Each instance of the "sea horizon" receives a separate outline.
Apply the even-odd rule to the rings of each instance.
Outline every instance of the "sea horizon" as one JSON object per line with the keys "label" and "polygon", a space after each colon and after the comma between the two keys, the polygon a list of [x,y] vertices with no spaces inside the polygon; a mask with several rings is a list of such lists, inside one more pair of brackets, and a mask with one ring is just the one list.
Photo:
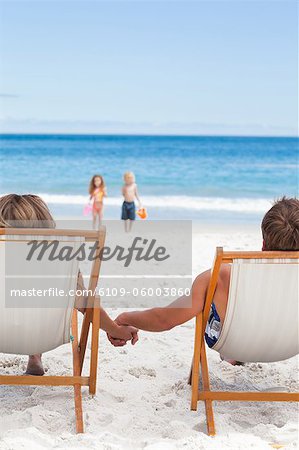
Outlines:
{"label": "sea horizon", "polygon": [[35,136],[58,136],[67,137],[71,136],[78,137],[109,137],[113,136],[120,137],[172,137],[201,138],[228,138],[269,139],[294,139],[299,141],[299,134],[289,135],[275,135],[267,134],[263,135],[255,134],[235,134],[227,133],[229,134],[220,133],[210,134],[206,133],[202,134],[190,133],[191,134],[177,133],[140,133],[110,132],[101,133],[91,132],[77,132],[79,133],[71,132],[0,132],[0,137],[30,136],[34,137]]}

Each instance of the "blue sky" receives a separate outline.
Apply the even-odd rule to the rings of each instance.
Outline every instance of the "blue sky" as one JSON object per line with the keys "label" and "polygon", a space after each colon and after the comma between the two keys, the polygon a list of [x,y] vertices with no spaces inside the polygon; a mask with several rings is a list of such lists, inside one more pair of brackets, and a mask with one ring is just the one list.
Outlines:
{"label": "blue sky", "polygon": [[2,131],[10,132],[147,133],[199,134],[294,135],[297,129],[297,6],[296,1],[163,1],[136,2],[118,1],[27,1],[1,0],[0,5],[0,55],[1,59],[0,80],[0,126]]}

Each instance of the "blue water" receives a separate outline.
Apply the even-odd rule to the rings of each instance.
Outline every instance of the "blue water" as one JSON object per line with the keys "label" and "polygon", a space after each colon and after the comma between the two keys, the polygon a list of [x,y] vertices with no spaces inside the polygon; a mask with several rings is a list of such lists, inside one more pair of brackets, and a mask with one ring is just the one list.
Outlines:
{"label": "blue water", "polygon": [[[236,211],[244,210],[253,213],[256,199],[270,200],[284,195],[293,196],[298,194],[298,139],[294,138],[213,137],[130,136],[30,135],[0,135],[1,173],[0,193],[16,192],[21,193],[29,192],[47,194],[47,198],[50,203],[64,205],[66,210],[72,203],[81,209],[81,204],[86,196],[89,180],[93,174],[99,173],[103,175],[107,185],[111,208],[116,207],[116,199],[120,197],[123,173],[128,170],[135,172],[141,196],[147,200],[152,210],[168,205],[174,212],[176,203],[185,202],[182,215],[190,217],[198,215],[201,210],[208,211],[207,203],[211,202],[211,214],[214,203],[225,211],[234,212],[234,203],[238,204]],[[261,203],[257,208],[257,213],[262,208]]]}

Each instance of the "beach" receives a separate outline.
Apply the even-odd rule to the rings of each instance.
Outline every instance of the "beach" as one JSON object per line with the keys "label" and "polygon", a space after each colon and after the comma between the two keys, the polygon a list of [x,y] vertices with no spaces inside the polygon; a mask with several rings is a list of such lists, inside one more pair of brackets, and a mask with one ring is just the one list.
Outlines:
{"label": "beach", "polygon": [[[102,331],[100,339],[97,395],[93,398],[89,397],[87,389],[83,389],[83,406],[85,425],[85,435],[75,435],[75,419],[72,389],[53,387],[26,387],[0,386],[0,449],[77,449],[83,446],[90,449],[135,449],[162,450],[187,448],[191,449],[269,449],[271,444],[280,444],[286,449],[297,448],[298,429],[297,424],[298,406],[291,403],[269,403],[215,402],[216,437],[207,437],[204,404],[199,402],[197,412],[190,411],[191,388],[187,383],[192,356],[194,333],[194,319],[170,331],[162,333],[152,333],[140,332],[140,341],[133,347],[129,344],[122,348],[113,348]],[[212,387],[216,389],[275,390],[291,389],[296,391],[298,359],[294,358],[286,361],[265,364],[253,363],[243,366],[232,366],[226,362],[220,362],[219,354],[208,349],[208,357]],[[193,277],[211,266],[216,245],[227,249],[259,250],[261,246],[261,236],[258,224],[243,226],[212,225],[208,227],[199,223],[193,223]],[[44,355],[43,361],[48,374],[65,375],[71,372],[71,345],[65,345]],[[26,357],[0,354],[0,374],[21,374],[25,369]],[[107,302],[104,306],[114,319],[123,309],[110,308]],[[90,359],[87,351],[87,364]]]}
{"label": "beach", "polygon": [[[104,218],[113,222],[120,219],[122,175],[128,168],[135,173],[141,199],[148,211],[149,221],[192,220],[192,279],[212,265],[216,247],[221,246],[227,250],[261,250],[262,244],[260,221],[275,199],[283,195],[296,196],[297,180],[297,140],[292,138],[185,137],[149,136],[2,135],[1,143],[7,167],[1,180],[0,194],[10,192],[39,194],[48,205],[55,219],[62,219],[62,228],[91,228],[91,217],[83,217],[83,209],[88,200],[88,182],[94,173],[102,173],[107,186],[108,196],[104,202]],[[195,320],[192,320],[165,333],[140,333],[140,341],[133,347],[113,348],[102,331],[100,339],[97,395],[92,399],[83,388],[84,435],[75,435],[75,419],[72,388],[0,386],[0,450],[64,448],[75,449],[83,446],[92,449],[144,449],[155,450],[182,449],[266,449],[277,443],[287,449],[296,449],[298,434],[298,406],[291,403],[253,403],[215,402],[216,438],[207,437],[204,404],[198,403],[198,412],[190,411],[191,389],[187,383],[193,350]],[[234,367],[220,360],[219,354],[208,349],[211,383],[215,389],[239,390],[296,390],[298,358],[271,364],[248,364]],[[71,345],[65,345],[44,355],[43,359],[47,374],[64,375],[72,371]],[[0,355],[0,374],[22,374],[26,366],[26,356]],[[113,319],[131,302],[117,302],[104,298],[102,304]],[[35,166],[37,160],[41,169],[29,177],[27,168]],[[143,307],[143,299],[137,300],[133,307]],[[107,223],[108,234],[112,222]],[[171,241],[177,242],[174,234]]]}
{"label": "beach", "polygon": [[[235,1],[167,0],[139,1],[29,0],[0,2],[1,45],[0,98],[0,450],[227,450],[298,449],[299,411],[295,400],[299,396],[298,303],[299,204],[298,99],[298,9],[296,1],[275,0]],[[196,401],[197,358],[201,359],[200,399],[196,411],[191,411],[191,386],[187,384],[194,355],[192,408]],[[241,398],[245,401],[211,401],[203,356],[206,347],[211,389],[219,392],[213,398]],[[247,402],[247,398],[284,399],[280,402]],[[267,363],[241,361],[274,360],[293,355],[289,360]],[[243,252],[223,256],[220,249]],[[216,431],[214,435],[211,402],[214,410]],[[79,327],[79,340],[75,327],[78,315]],[[245,251],[267,252],[247,255]],[[27,353],[20,356],[1,352]],[[127,314],[136,310],[149,312]]]}

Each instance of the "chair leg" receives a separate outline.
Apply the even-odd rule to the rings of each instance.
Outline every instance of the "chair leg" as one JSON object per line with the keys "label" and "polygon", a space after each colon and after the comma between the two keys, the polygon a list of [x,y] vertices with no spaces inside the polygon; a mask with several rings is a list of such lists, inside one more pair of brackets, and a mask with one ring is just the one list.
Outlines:
{"label": "chair leg", "polygon": [[75,385],[74,388],[75,407],[76,421],[76,432],[79,433],[84,433],[83,419],[82,402],[82,397],[81,386]]}
{"label": "chair leg", "polygon": [[[213,409],[212,400],[208,399],[205,399],[205,405],[206,415],[207,427],[208,435],[211,436],[215,436],[216,432],[215,427],[214,416]],[[207,361],[206,355],[205,344],[203,343],[201,351],[201,366],[202,376],[203,390],[206,391],[210,391],[210,387],[209,376]]]}
{"label": "chair leg", "polygon": [[205,409],[206,413],[207,427],[208,435],[211,436],[215,436],[216,434],[214,418],[212,401],[210,400],[205,400]]}
{"label": "chair leg", "polygon": [[188,380],[188,384],[191,385],[192,383],[192,374],[193,370],[192,372],[193,364],[193,357],[192,359],[189,375]]}
{"label": "chair leg", "polygon": [[190,375],[191,375],[192,392],[191,403],[191,410],[197,411],[198,395],[199,371],[200,355],[201,351],[200,351],[202,344],[202,313],[196,316],[195,336],[194,349],[193,361]]}
{"label": "chair leg", "polygon": [[89,332],[92,314],[92,310],[90,308],[85,311],[85,312],[81,329],[81,334],[79,344],[80,353],[79,357],[80,361],[80,373],[82,372],[85,355],[87,343]]}
{"label": "chair leg", "polygon": [[[217,284],[218,277],[222,261],[223,250],[219,247],[216,252],[209,284],[207,291],[204,308],[203,312],[197,317],[196,328],[193,369],[192,392],[192,397],[191,408],[196,410],[198,398],[198,385],[199,370],[198,365],[201,364],[202,386],[203,391],[210,391],[209,376],[206,356],[204,338],[204,329],[208,320],[210,309]],[[206,398],[205,404],[208,432],[209,435],[215,435],[215,430],[212,401]],[[195,399],[196,392],[197,394],[197,398]]]}
{"label": "chair leg", "polygon": [[90,366],[90,378],[89,391],[90,395],[95,395],[96,391],[97,370],[98,360],[99,335],[100,323],[100,300],[97,296],[94,301],[94,305],[92,323],[91,349]]}
{"label": "chair leg", "polygon": [[[77,310],[74,310],[72,320],[72,331],[73,339],[72,343],[73,357],[73,373],[75,377],[81,374],[80,363],[80,357],[78,343],[78,327]],[[81,385],[76,384],[74,387],[75,412],[76,418],[76,433],[84,433],[83,419],[82,402],[82,398]]]}

